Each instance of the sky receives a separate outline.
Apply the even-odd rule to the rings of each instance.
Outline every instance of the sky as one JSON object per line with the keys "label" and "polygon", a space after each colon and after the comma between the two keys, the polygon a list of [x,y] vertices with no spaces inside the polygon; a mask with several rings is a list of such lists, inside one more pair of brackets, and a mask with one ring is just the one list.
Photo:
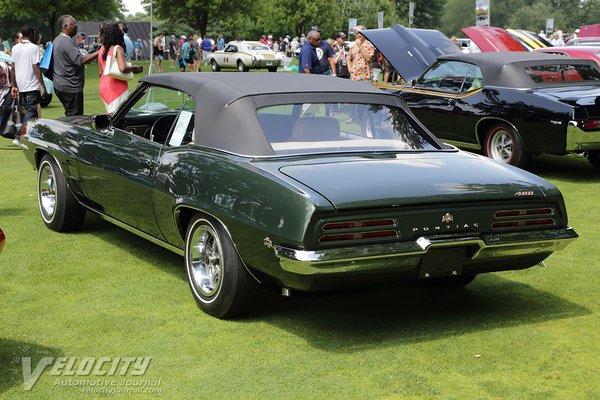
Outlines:
{"label": "sky", "polygon": [[143,10],[141,3],[141,0],[123,0],[123,2],[128,11],[124,14],[128,15],[130,14],[134,15],[139,12],[144,12],[144,8]]}

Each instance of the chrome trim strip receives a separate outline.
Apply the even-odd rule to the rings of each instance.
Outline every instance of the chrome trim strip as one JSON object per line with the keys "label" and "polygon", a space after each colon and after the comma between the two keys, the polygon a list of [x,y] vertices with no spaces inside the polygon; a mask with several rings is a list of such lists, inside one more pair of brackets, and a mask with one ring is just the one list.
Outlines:
{"label": "chrome trim strip", "polygon": [[486,258],[500,256],[523,255],[551,252],[561,250],[579,236],[571,227],[561,229],[541,230],[521,232],[463,236],[457,235],[440,235],[421,237],[414,241],[395,243],[370,245],[312,251],[291,249],[281,246],[274,246],[274,251],[279,260],[280,266],[286,271],[303,275],[314,275],[373,269],[380,269],[378,262],[385,263],[395,258],[402,259],[415,258],[417,264],[419,258],[431,248],[442,247],[474,246],[474,252],[470,259]]}
{"label": "chrome trim strip", "polygon": [[121,221],[101,213],[94,211],[99,217],[113,224],[147,240],[179,255],[184,257],[184,250],[163,241],[157,238],[135,228]]}

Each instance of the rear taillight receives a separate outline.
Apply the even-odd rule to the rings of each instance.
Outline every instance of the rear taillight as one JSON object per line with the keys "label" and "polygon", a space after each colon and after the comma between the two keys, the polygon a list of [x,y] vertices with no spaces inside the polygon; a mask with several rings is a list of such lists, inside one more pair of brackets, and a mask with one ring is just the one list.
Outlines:
{"label": "rear taillight", "polygon": [[533,209],[507,210],[496,212],[494,216],[495,222],[492,223],[491,228],[492,230],[499,229],[533,227],[553,227],[556,225],[556,221],[553,217],[555,213],[552,208],[537,208]]}
{"label": "rear taillight", "polygon": [[22,126],[20,134],[21,137],[25,136],[25,135],[27,131],[27,126],[28,122],[26,122],[22,124]]}
{"label": "rear taillight", "polygon": [[325,234],[319,237],[319,243],[326,243],[348,241],[387,238],[394,238],[398,237],[398,233],[395,229],[396,223],[394,219],[380,219],[378,220],[348,221],[327,223],[322,226],[322,230]]}
{"label": "rear taillight", "polygon": [[582,127],[583,129],[592,130],[600,129],[600,120],[598,119],[591,119],[589,120],[584,120],[582,123]]}

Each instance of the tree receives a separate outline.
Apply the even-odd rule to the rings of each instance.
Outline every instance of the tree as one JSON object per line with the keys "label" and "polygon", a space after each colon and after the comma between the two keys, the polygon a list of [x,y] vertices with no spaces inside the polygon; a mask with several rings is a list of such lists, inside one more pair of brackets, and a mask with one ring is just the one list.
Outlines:
{"label": "tree", "polygon": [[303,33],[307,33],[312,26],[319,26],[325,36],[336,30],[338,24],[335,24],[339,18],[339,7],[337,2],[317,2],[310,0],[273,0],[264,2],[262,12],[256,16],[256,22],[258,27],[262,28],[263,33],[272,33],[278,36],[289,34],[299,36]]}
{"label": "tree", "polygon": [[97,20],[112,19],[121,15],[122,9],[122,5],[120,0],[107,0],[100,2],[91,2],[87,0],[0,0],[0,18],[8,17],[18,21],[22,21],[20,25],[34,21],[41,21],[46,30],[52,38],[58,33],[57,20],[61,15],[68,14],[72,15],[76,20]]}
{"label": "tree", "polygon": [[[415,4],[413,25],[411,27],[417,28],[434,29],[439,28],[442,14],[446,0],[432,0],[422,1],[412,0]],[[397,0],[396,3],[397,14],[401,16],[407,16],[406,19],[408,19],[409,6],[410,0]]]}
{"label": "tree", "polygon": [[[154,10],[157,16],[166,20],[173,21],[185,21],[190,26],[198,30],[202,36],[206,35],[209,24],[221,20],[226,19],[241,13],[249,13],[252,7],[254,2],[247,0],[154,0]],[[149,5],[150,0],[144,0],[142,4]]]}
{"label": "tree", "polygon": [[338,25],[336,31],[348,31],[348,18],[356,18],[359,25],[363,25],[370,29],[377,28],[377,15],[379,11],[384,11],[384,27],[388,27],[398,23],[406,24],[407,16],[403,19],[399,17],[393,0],[366,0],[359,2],[352,0],[338,0],[341,18],[338,16]]}

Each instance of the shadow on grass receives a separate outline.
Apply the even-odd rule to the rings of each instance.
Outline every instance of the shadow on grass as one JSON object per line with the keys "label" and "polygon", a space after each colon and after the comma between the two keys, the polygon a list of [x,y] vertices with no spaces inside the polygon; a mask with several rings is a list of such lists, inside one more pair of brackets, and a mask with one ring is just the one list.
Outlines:
{"label": "shadow on grass", "polygon": [[88,212],[81,233],[92,234],[102,240],[110,244],[118,247],[130,254],[134,255],[139,259],[170,274],[171,274],[187,283],[187,279],[183,264],[183,258],[180,256],[149,241],[112,224]]}
{"label": "shadow on grass", "polygon": [[485,330],[529,324],[534,324],[557,319],[568,318],[590,314],[589,309],[556,296],[520,283],[503,278],[495,274],[480,275],[468,288],[453,290],[443,290],[426,287],[416,287],[343,293],[323,296],[300,296],[284,303],[276,293],[264,293],[257,309],[245,321],[249,322],[260,321],[269,323],[286,330],[305,339],[315,347],[332,352],[350,352],[369,348],[402,343],[423,342]]}
{"label": "shadow on grass", "polygon": [[58,349],[45,347],[25,342],[16,341],[11,339],[4,338],[0,338],[0,394],[14,387],[23,386],[24,382],[21,357],[31,357],[32,369],[34,369],[36,365],[42,357],[58,357],[63,355],[62,351]]}
{"label": "shadow on grass", "polygon": [[528,170],[533,173],[541,176],[547,179],[562,179],[574,182],[586,182],[595,183],[600,182],[600,170],[592,166],[585,158],[573,155],[565,156],[542,155],[532,157]]}

